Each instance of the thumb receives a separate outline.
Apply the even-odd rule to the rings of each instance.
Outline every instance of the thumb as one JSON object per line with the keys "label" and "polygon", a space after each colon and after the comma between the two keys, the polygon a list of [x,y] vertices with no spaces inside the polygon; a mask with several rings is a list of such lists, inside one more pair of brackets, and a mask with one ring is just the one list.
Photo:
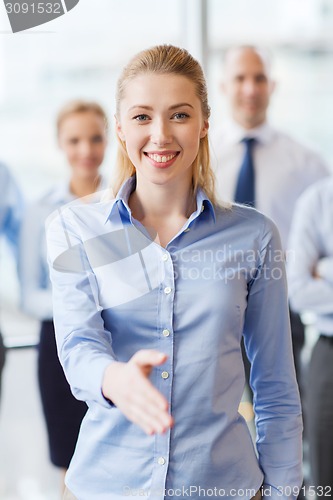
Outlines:
{"label": "thumb", "polygon": [[159,351],[151,349],[143,349],[138,351],[132,356],[131,361],[132,361],[141,367],[150,367],[157,366],[165,362],[167,358],[167,355]]}

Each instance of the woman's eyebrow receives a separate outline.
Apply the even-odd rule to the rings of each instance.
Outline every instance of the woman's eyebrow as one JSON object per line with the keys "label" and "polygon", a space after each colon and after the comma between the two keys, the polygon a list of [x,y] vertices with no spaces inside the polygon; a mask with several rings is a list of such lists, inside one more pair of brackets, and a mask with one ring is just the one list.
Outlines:
{"label": "woman's eyebrow", "polygon": [[[169,107],[169,110],[173,110],[178,108],[186,106],[191,108],[194,109],[192,105],[188,103],[184,102],[182,103],[178,103]],[[140,105],[134,105],[129,108],[129,111],[139,108],[139,109],[143,109],[152,111],[153,109],[153,107],[146,105],[142,105],[138,104]]]}
{"label": "woman's eyebrow", "polygon": [[194,109],[192,105],[188,103],[184,102],[183,103],[179,103],[171,106],[169,108],[170,110],[177,109],[177,108],[186,106],[191,108]]}
{"label": "woman's eyebrow", "polygon": [[129,110],[130,112],[133,109],[139,108],[141,109],[152,110],[154,109],[150,106],[144,105],[134,105],[130,107]]}

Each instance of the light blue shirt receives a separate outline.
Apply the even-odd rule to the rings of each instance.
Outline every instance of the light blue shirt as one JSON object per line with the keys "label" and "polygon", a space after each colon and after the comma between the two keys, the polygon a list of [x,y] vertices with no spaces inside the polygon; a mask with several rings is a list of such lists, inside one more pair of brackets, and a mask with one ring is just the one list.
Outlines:
{"label": "light blue shirt", "polygon": [[7,240],[11,245],[14,251],[16,258],[17,254],[18,240],[21,220],[23,213],[23,199],[17,185],[6,166],[0,163],[0,234],[5,236]]}
{"label": "light blue shirt", "polygon": [[[163,248],[153,241],[143,226],[132,217],[128,202],[134,181],[132,177],[123,186],[116,199],[87,206],[72,206],[59,211],[48,220],[47,238],[54,298],[54,315],[59,355],[74,394],[88,403],[89,409],[83,421],[75,453],[66,478],[67,486],[79,500],[119,500],[125,497],[142,496],[155,500],[205,496],[243,499],[252,497],[264,481],[273,498],[292,498],[292,489],[301,485],[301,409],[292,356],[285,272],[279,236],[273,223],[256,210],[236,205],[231,208],[214,207],[201,190],[197,195],[197,209],[176,236]],[[169,355],[167,361],[151,373],[151,381],[168,400],[175,423],[166,434],[149,436],[104,399],[101,388],[104,371],[113,360],[126,361],[140,348],[157,349]],[[249,357],[252,363],[251,382],[254,392],[258,459],[246,422],[238,412],[245,382],[240,343],[243,332]]]}
{"label": "light blue shirt", "polygon": [[[316,327],[318,332],[328,335],[333,335],[333,177],[317,183],[306,191],[298,201],[292,227],[288,258],[289,289],[291,304],[296,311],[313,311],[316,315]],[[312,273],[316,268],[322,278],[315,278]]]}

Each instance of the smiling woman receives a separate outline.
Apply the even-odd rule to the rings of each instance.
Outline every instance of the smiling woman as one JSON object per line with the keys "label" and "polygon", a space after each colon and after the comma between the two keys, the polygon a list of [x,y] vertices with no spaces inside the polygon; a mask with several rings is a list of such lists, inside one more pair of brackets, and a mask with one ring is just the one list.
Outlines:
{"label": "smiling woman", "polygon": [[[169,48],[168,53],[166,45],[157,58],[153,51],[144,51],[135,56],[124,69],[118,82],[116,98],[117,120],[117,132],[122,146],[118,151],[118,159],[117,163],[118,177],[115,187],[116,193],[126,176],[134,174],[134,165],[131,159],[125,140],[126,123],[133,121],[142,121],[154,127],[149,151],[144,151],[148,156],[149,152],[158,156],[163,151],[158,142],[164,141],[168,143],[168,137],[162,137],[169,132],[169,143],[171,134],[169,126],[180,128],[179,134],[188,129],[198,127],[197,142],[194,148],[195,156],[192,160],[193,180],[194,192],[200,184],[215,203],[214,179],[209,160],[207,131],[210,112],[208,101],[206,82],[201,68],[194,59],[185,60],[185,51],[173,51]],[[130,88],[133,84],[135,78],[135,93],[131,92]],[[171,148],[168,144],[165,151],[169,154]],[[147,112],[154,113],[151,117]],[[180,150],[176,149],[177,157]],[[189,140],[193,141],[193,135]]]}
{"label": "smiling woman", "polygon": [[[164,75],[152,74],[145,74],[128,83],[120,105],[117,121],[117,129],[118,135],[125,145],[128,156],[136,171],[136,189],[132,199],[132,214],[147,227],[150,227],[163,246],[177,233],[195,208],[195,203],[192,183],[194,162],[198,154],[200,140],[207,136],[208,122],[203,115],[200,101],[196,94],[194,83],[184,76],[168,74]],[[151,207],[144,206],[140,200],[151,200]],[[169,219],[168,230],[162,219]],[[178,203],[182,199],[182,206]]]}
{"label": "smiling woman", "polygon": [[[50,269],[53,285],[55,322],[59,356],[75,397],[88,403],[89,409],[83,420],[75,452],[66,477],[67,497],[82,500],[117,500],[139,491],[153,500],[170,500],[175,496],[215,496],[242,500],[261,496],[260,486],[265,483],[265,496],[287,498],[301,485],[301,414],[292,356],[284,263],[274,258],[281,250],[279,235],[273,223],[254,209],[238,205],[220,205],[215,202],[214,181],[209,162],[208,131],[209,109],[204,75],[198,62],[184,49],[163,44],[139,53],[124,70],[118,83],[116,125],[119,140],[118,181],[115,185],[116,197],[96,204],[71,206],[50,218],[47,226]],[[238,411],[245,381],[240,344],[242,335],[252,364],[251,380],[254,396],[258,439],[256,455],[248,428]],[[244,258],[249,253],[257,256],[252,260]],[[221,260],[221,251],[228,248]]]}

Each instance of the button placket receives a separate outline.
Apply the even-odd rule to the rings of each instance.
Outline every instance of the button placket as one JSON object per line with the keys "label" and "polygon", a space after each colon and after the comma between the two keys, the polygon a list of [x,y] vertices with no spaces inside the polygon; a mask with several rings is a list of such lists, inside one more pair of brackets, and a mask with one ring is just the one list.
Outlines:
{"label": "button placket", "polygon": [[[164,364],[157,368],[158,374],[157,387],[166,398],[171,408],[171,394],[173,367],[173,341],[172,336],[174,300],[175,287],[174,282],[174,264],[172,256],[168,251],[164,250],[160,258],[160,268],[163,276],[160,287],[159,322],[159,336],[160,340],[159,349],[169,356]],[[155,435],[155,467],[153,483],[154,483],[154,488],[163,491],[165,487],[167,474],[170,450],[170,428],[165,433]]]}

